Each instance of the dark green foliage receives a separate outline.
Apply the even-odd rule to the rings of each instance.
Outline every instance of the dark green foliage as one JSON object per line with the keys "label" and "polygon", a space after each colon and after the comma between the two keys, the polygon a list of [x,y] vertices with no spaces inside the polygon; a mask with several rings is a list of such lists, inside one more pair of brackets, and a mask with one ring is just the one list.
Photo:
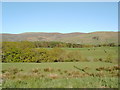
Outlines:
{"label": "dark green foliage", "polygon": [[[2,49],[2,62],[34,62],[38,63],[45,62],[57,62],[72,61],[80,61],[81,58],[80,51],[65,52],[67,51],[59,48],[59,47],[63,47],[67,45],[65,43],[53,42],[33,42],[23,41],[21,42],[3,42]],[[53,49],[37,48],[35,47],[49,47]],[[73,44],[68,44],[71,45]]]}
{"label": "dark green foliage", "polygon": [[70,43],[58,42],[52,42],[54,41],[50,42],[48,42],[42,41],[44,42],[40,41],[42,42],[37,41],[35,42],[33,42],[36,48],[40,48],[40,47],[44,48],[42,47],[47,48],[51,48],[60,47],[58,48],[62,47],[63,49],[63,47],[72,48],[80,48],[84,46],[85,45],[79,44],[74,44]]}
{"label": "dark green foliage", "polygon": [[33,54],[32,48],[34,48],[34,47],[33,43],[25,41],[23,42],[3,42],[2,47],[2,62],[24,62],[26,59],[28,63],[31,59],[32,58],[34,58],[31,56],[34,56],[34,52]]}

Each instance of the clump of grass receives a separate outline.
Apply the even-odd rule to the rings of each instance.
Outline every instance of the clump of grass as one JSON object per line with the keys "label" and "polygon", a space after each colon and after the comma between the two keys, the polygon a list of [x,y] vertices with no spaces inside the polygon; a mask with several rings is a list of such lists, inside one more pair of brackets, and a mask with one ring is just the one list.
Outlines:
{"label": "clump of grass", "polygon": [[72,78],[76,77],[74,78],[83,77],[87,75],[88,74],[84,73],[80,73],[79,71],[69,71],[71,72],[67,72],[68,77]]}
{"label": "clump of grass", "polygon": [[8,70],[2,70],[3,75],[5,72],[5,74],[9,72],[9,73],[14,74],[16,74],[24,70],[22,69],[15,68],[11,68]]}
{"label": "clump of grass", "polygon": [[24,70],[16,68],[12,68],[8,71],[12,74],[16,74]]}
{"label": "clump of grass", "polygon": [[11,74],[9,74],[11,73],[7,71],[7,73],[6,71],[3,75],[2,73],[2,78],[9,78]]}
{"label": "clump of grass", "polygon": [[116,65],[112,67],[100,67],[95,69],[100,72],[95,75],[98,76],[104,76],[105,74],[102,73],[101,75],[101,72],[105,71],[109,73],[106,75],[110,76],[114,77],[112,76],[120,76],[118,74],[118,70],[120,70],[120,67]]}
{"label": "clump of grass", "polygon": [[95,74],[97,75],[95,76],[99,77],[103,77],[104,75],[105,74],[101,71]]}
{"label": "clump of grass", "polygon": [[42,78],[46,76],[43,74],[41,74],[40,77],[42,77]]}
{"label": "clump of grass", "polygon": [[116,65],[112,67],[116,70],[120,70],[120,66]]}
{"label": "clump of grass", "polygon": [[17,76],[19,79],[24,79],[28,78],[33,77],[33,73],[32,75],[27,73],[18,73]]}
{"label": "clump of grass", "polygon": [[93,61],[95,62],[100,61],[96,58],[94,58]]}
{"label": "clump of grass", "polygon": [[89,76],[95,77],[96,75],[93,73],[88,73]]}
{"label": "clump of grass", "polygon": [[63,72],[60,72],[61,75],[63,75]]}
{"label": "clump of grass", "polygon": [[52,73],[47,76],[52,79],[56,79],[59,78],[58,74]]}
{"label": "clump of grass", "polygon": [[50,68],[45,68],[44,71],[47,72],[53,72],[54,70],[55,69],[48,67]]}
{"label": "clump of grass", "polygon": [[70,72],[67,73],[69,77],[70,76],[73,74]]}
{"label": "clump of grass", "polygon": [[99,61],[103,61],[103,59],[101,58],[99,58]]}
{"label": "clump of grass", "polygon": [[67,73],[69,71],[65,70],[64,73]]}
{"label": "clump of grass", "polygon": [[35,68],[33,69],[32,70],[33,73],[37,73],[42,70],[38,68]]}
{"label": "clump of grass", "polygon": [[8,71],[9,70],[3,70],[1,71],[4,75],[4,73]]}
{"label": "clump of grass", "polygon": [[105,60],[105,62],[113,63],[111,62],[113,62],[113,58],[111,54],[108,54]]}
{"label": "clump of grass", "polygon": [[72,77],[81,77],[82,76],[79,71],[73,71],[72,73]]}
{"label": "clump of grass", "polygon": [[61,72],[61,69],[57,69],[58,72]]}
{"label": "clump of grass", "polygon": [[107,67],[106,66],[105,71],[109,71],[109,72],[113,71],[113,68],[109,67]]}
{"label": "clump of grass", "polygon": [[120,77],[120,73],[118,71],[117,76]]}
{"label": "clump of grass", "polygon": [[98,71],[101,71],[105,69],[104,67],[100,67],[95,69]]}

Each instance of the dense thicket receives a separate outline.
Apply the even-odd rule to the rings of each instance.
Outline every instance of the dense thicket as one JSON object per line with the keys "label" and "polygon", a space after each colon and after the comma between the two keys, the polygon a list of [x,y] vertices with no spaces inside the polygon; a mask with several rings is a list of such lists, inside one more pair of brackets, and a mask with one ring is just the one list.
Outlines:
{"label": "dense thicket", "polygon": [[[85,61],[86,59],[81,55],[80,50],[71,51],[63,49],[60,49],[64,47],[71,48],[76,48],[89,47],[93,47],[93,45],[87,45],[75,44],[59,42],[32,42],[26,41],[22,41],[20,42],[3,42],[2,45],[2,62],[38,62],[36,63],[45,62],[59,62],[76,61]],[[114,44],[112,44],[110,45],[114,46]],[[50,48],[52,49],[49,49]]]}
{"label": "dense thicket", "polygon": [[[44,42],[40,42],[42,43],[36,42],[32,42],[24,41],[22,42],[3,42],[2,47],[2,62],[38,62],[36,63],[45,62],[56,62],[71,61],[79,61],[81,59],[81,55],[79,51],[77,52],[68,52],[65,50],[58,48],[57,48],[60,44],[63,45],[60,43],[54,42],[56,43],[50,42],[52,43]],[[54,49],[42,48],[38,48],[40,47],[50,47]]]}

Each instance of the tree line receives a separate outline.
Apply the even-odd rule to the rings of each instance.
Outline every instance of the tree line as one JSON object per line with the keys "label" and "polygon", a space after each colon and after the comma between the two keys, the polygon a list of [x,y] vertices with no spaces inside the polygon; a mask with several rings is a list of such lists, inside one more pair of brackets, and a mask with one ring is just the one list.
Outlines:
{"label": "tree line", "polygon": [[10,44],[14,46],[13,44],[17,44],[15,45],[19,44],[19,45],[24,47],[29,46],[27,47],[31,46],[33,49],[33,47],[36,48],[56,48],[54,47],[63,48],[78,48],[91,47],[100,47],[104,46],[102,47],[107,46],[112,47],[119,46],[120,46],[120,45],[116,45],[115,43],[101,44],[94,45],[88,44],[78,44],[72,43],[58,42],[53,41],[49,42],[45,41],[37,41],[33,42],[27,41],[21,41],[17,42],[2,42],[2,46],[7,46],[5,45]]}

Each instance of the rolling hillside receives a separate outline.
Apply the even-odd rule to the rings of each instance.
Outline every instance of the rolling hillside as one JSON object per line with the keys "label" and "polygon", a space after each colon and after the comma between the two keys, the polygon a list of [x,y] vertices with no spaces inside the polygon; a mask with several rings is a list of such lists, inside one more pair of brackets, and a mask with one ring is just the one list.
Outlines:
{"label": "rolling hillside", "polygon": [[0,37],[2,34],[2,40],[5,41],[27,41],[25,40],[30,41],[57,41],[73,43],[86,44],[100,44],[109,43],[113,43],[118,44],[118,32],[99,32],[83,33],[78,32],[72,33],[53,33],[37,32],[26,32],[28,33],[14,34],[4,34],[6,33],[0,34]]}

